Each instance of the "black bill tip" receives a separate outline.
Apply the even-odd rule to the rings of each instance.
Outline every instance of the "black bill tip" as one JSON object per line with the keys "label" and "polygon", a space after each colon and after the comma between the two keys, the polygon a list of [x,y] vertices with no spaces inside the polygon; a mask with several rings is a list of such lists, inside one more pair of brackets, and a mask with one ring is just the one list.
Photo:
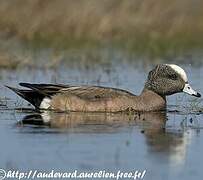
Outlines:
{"label": "black bill tip", "polygon": [[201,98],[201,94],[199,93],[195,94],[192,95],[199,98],[200,96]]}

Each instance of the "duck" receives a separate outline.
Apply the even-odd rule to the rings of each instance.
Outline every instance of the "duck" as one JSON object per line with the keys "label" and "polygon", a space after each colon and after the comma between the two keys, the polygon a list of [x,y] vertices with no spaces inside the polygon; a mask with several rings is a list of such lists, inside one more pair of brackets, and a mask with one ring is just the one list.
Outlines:
{"label": "duck", "polygon": [[174,94],[183,92],[196,97],[201,97],[201,94],[194,90],[192,88],[188,81],[187,73],[180,66],[173,64],[158,64],[149,72],[143,89],[140,95],[136,95],[126,90],[108,87],[96,86],[83,85],[79,86],[58,84],[41,84],[23,83],[19,83],[19,85],[27,89],[20,89],[8,86],[5,86],[10,89],[33,105],[36,110],[51,110],[59,112],[68,112],[72,111],[79,112],[119,112],[126,111],[130,110],[139,112],[158,111],[162,111],[167,109],[166,96]]}

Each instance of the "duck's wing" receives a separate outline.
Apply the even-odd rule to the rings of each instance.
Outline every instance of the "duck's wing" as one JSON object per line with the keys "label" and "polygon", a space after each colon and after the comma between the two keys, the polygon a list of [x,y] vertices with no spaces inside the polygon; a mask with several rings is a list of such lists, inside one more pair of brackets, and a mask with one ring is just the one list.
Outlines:
{"label": "duck's wing", "polygon": [[121,96],[135,96],[135,95],[127,91],[119,89],[111,88],[107,87],[95,86],[72,86],[70,87],[61,89],[61,90],[58,91],[61,93],[66,93],[74,95],[79,97],[83,99],[92,100],[98,100],[111,98],[115,98]]}
{"label": "duck's wing", "polygon": [[52,84],[36,84],[24,83],[20,83],[21,86],[28,88],[29,89],[20,89],[8,86],[5,86],[10,89],[23,98],[29,102],[33,105],[34,105],[36,109],[39,109],[40,105],[44,98],[51,98],[55,94],[57,94],[60,90],[64,88],[68,88],[69,87],[68,85]]}
{"label": "duck's wing", "polygon": [[90,100],[91,101],[102,100],[110,98],[115,98],[121,96],[134,96],[134,94],[124,90],[112,88],[96,86],[73,86],[57,84],[36,84],[24,83],[20,83],[20,85],[30,89],[19,89],[7,86],[8,88],[12,90],[17,94],[35,106],[36,109],[40,109],[40,106],[44,99],[48,99],[51,100],[54,95],[59,94],[65,94],[70,95],[70,94],[78,97],[82,99]]}

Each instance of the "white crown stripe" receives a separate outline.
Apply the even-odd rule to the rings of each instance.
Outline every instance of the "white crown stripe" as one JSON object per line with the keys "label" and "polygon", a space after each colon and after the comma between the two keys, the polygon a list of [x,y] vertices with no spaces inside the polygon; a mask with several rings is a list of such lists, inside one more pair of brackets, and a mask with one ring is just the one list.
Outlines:
{"label": "white crown stripe", "polygon": [[180,75],[186,83],[188,80],[186,73],[182,68],[177,65],[173,64],[165,64],[171,67],[173,69],[179,74],[180,74]]}

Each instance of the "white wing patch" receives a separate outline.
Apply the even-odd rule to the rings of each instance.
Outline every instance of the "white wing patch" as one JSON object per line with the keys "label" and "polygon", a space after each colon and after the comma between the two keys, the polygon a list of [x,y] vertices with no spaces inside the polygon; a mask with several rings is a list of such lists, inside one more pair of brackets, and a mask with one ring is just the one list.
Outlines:
{"label": "white wing patch", "polygon": [[80,86],[73,86],[66,89],[74,90],[79,89],[82,87]]}
{"label": "white wing patch", "polygon": [[48,109],[51,105],[51,99],[46,97],[46,98],[43,99],[40,105],[40,109]]}
{"label": "white wing patch", "polygon": [[188,79],[186,73],[180,66],[173,64],[165,64],[171,67],[173,69],[179,74],[180,74],[180,75],[186,83],[187,81],[188,83]]}
{"label": "white wing patch", "polygon": [[76,90],[81,88],[81,86],[71,86],[73,87],[63,88],[59,91],[70,90]]}

